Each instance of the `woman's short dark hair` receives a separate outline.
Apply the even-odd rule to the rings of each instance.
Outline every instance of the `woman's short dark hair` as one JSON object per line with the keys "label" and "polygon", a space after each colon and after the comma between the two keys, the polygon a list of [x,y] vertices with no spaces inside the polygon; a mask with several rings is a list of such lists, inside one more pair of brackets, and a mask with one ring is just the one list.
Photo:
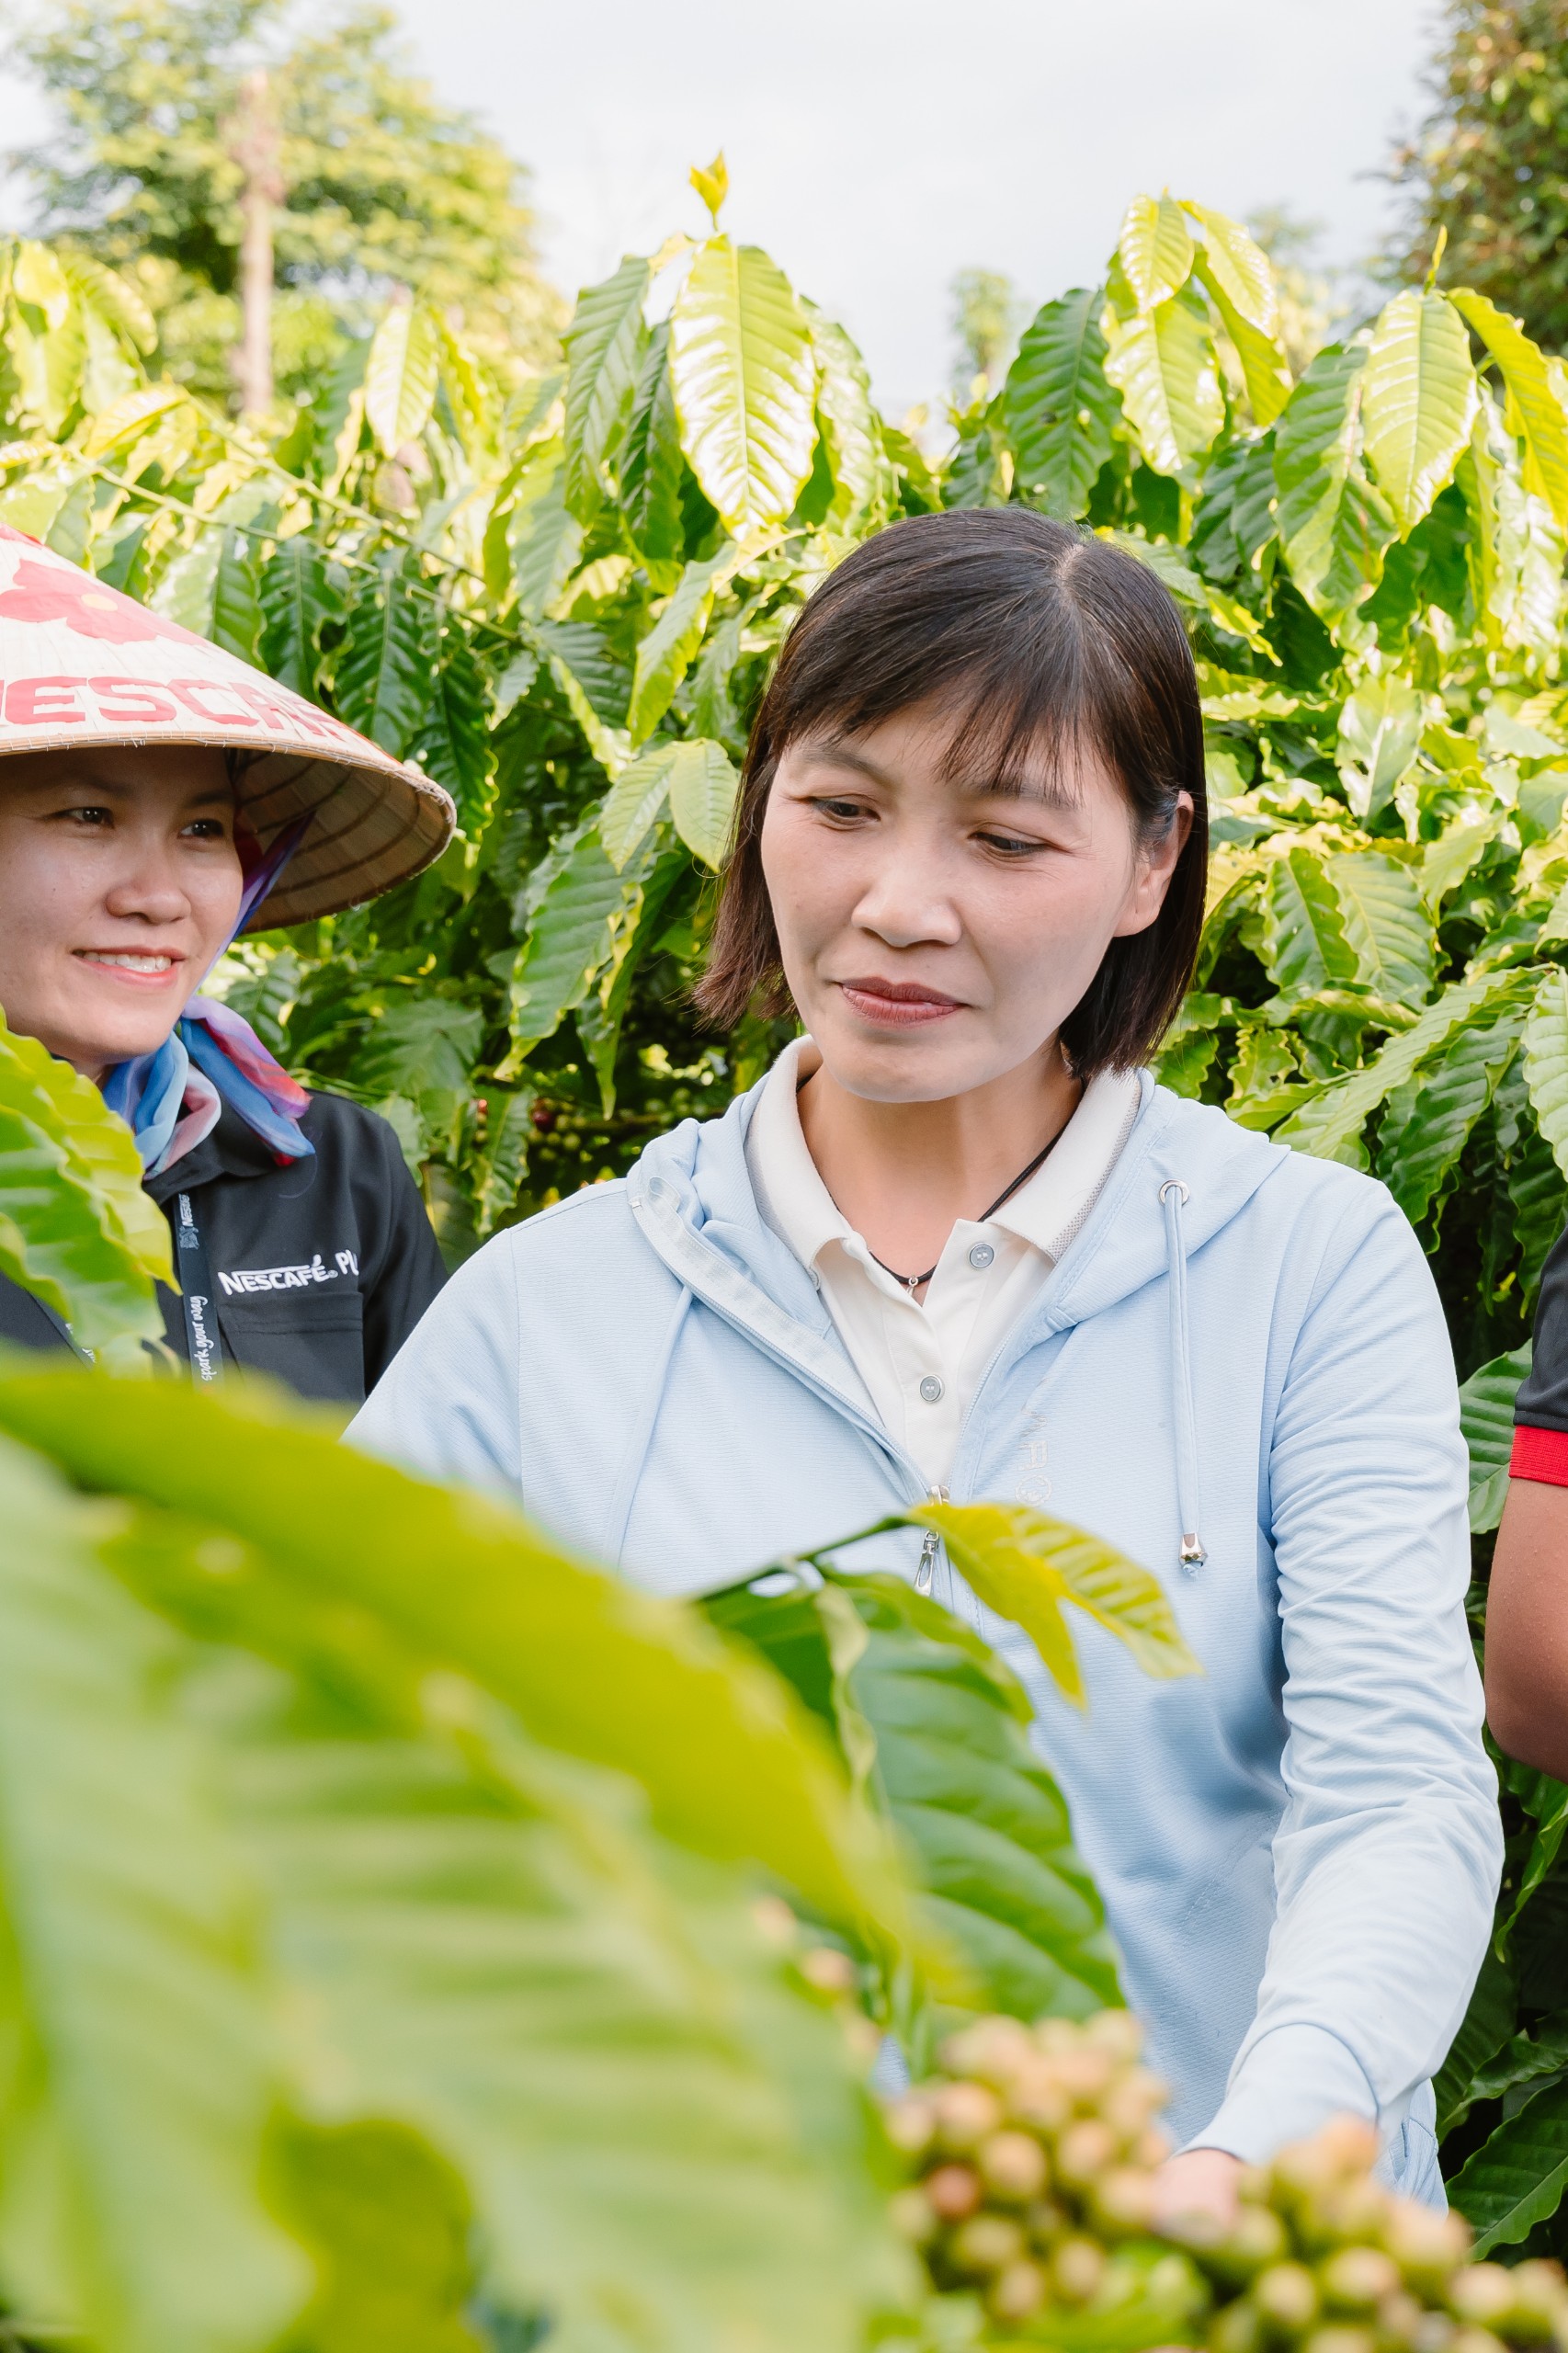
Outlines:
{"label": "woman's short dark hair", "polygon": [[696,995],[715,1024],[732,1027],[751,1006],[772,1017],[790,1009],[759,852],[763,816],[780,756],[807,736],[857,734],[919,705],[951,716],[947,767],[971,779],[979,767],[1004,790],[1082,749],[1098,754],[1122,783],[1142,844],[1165,837],[1183,790],[1192,796],[1193,824],[1156,922],[1142,933],[1112,939],[1093,984],[1063,1025],[1061,1040],[1078,1075],[1133,1067],[1150,1055],[1178,1009],[1195,964],[1204,913],[1207,826],[1201,715],[1191,652],[1173,597],[1146,564],[1108,543],[1017,506],[920,516],[893,525],[858,547],[813,593],[789,636],[752,729],[707,970]]}

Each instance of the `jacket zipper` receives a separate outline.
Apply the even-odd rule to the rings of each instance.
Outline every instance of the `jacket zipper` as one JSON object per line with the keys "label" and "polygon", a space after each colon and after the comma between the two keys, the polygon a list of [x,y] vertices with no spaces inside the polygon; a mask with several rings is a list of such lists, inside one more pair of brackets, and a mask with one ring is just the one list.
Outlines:
{"label": "jacket zipper", "polygon": [[[917,1594],[927,1595],[931,1592],[935,1563],[941,1541],[937,1531],[928,1529],[924,1536],[913,1587]],[[928,1489],[927,1500],[932,1503],[947,1503],[951,1499],[947,1486],[934,1485]]]}

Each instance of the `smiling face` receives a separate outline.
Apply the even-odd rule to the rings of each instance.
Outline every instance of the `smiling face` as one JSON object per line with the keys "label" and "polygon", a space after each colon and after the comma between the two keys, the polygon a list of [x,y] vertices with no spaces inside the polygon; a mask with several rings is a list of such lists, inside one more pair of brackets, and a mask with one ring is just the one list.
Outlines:
{"label": "smiling face", "polygon": [[951,779],[945,769],[951,722],[920,707],[857,734],[807,738],[788,746],[778,764],[761,830],[761,860],[787,983],[832,1078],[850,1094],[880,1102],[937,1101],[961,1095],[1052,1054],[1059,1029],[1089,988],[1112,938],[1145,929],[1155,920],[1192,818],[1187,793],[1164,840],[1140,847],[1127,795],[1107,767],[1089,752],[1027,771],[1018,792]]}
{"label": "smiling face", "polygon": [[233,836],[234,805],[222,753],[199,747],[84,747],[17,756],[0,760],[0,1005],[12,1029],[32,1037],[96,1081],[111,1063],[156,1050],[230,938],[240,906],[243,872]]}

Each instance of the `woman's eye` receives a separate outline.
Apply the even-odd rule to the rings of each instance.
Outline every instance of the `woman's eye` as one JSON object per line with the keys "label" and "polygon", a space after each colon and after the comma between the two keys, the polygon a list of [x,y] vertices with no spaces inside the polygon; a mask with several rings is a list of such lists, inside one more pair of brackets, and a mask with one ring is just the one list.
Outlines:
{"label": "woman's eye", "polygon": [[864,804],[853,801],[819,797],[813,801],[813,806],[824,814],[840,821],[851,821],[869,813]]}
{"label": "woman's eye", "polygon": [[93,827],[111,827],[113,823],[113,813],[108,807],[95,805],[80,805],[61,811],[59,814],[68,822]]}
{"label": "woman's eye", "polygon": [[205,818],[190,822],[182,831],[185,835],[204,840],[222,840],[227,839],[222,821],[213,818]]}
{"label": "woman's eye", "polygon": [[1022,857],[1040,850],[1044,846],[1037,840],[994,833],[985,833],[979,836],[985,846],[1009,858]]}

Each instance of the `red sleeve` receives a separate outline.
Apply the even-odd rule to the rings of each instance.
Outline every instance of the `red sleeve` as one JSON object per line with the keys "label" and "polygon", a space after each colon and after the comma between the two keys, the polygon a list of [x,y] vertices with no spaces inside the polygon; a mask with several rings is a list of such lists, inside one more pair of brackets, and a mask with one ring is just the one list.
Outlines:
{"label": "red sleeve", "polygon": [[1568,1431],[1521,1425],[1515,1429],[1509,1470],[1511,1477],[1568,1488]]}

